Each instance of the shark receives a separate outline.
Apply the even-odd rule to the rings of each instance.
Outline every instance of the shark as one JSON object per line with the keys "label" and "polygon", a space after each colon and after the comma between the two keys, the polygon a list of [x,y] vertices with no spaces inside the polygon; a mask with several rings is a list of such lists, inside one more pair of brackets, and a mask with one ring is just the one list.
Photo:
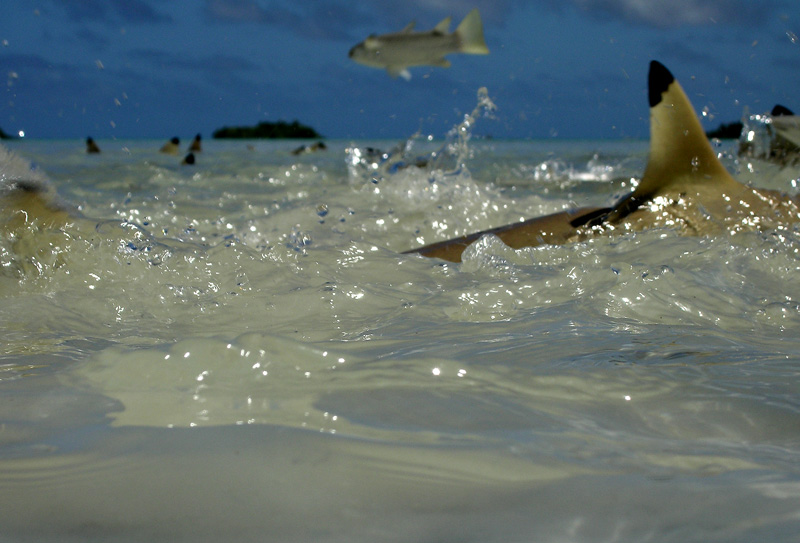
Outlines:
{"label": "shark", "polygon": [[444,57],[449,54],[458,53],[481,55],[490,54],[484,38],[482,23],[478,9],[473,9],[462,21],[453,33],[449,32],[452,17],[448,17],[443,20],[430,31],[422,32],[414,32],[415,23],[412,22],[399,32],[380,35],[371,35],[362,42],[354,46],[349,52],[349,58],[358,63],[366,66],[384,69],[394,78],[400,76],[409,81],[411,77],[408,67],[427,65],[446,68],[451,66],[451,62]]}
{"label": "shark", "polygon": [[767,161],[783,167],[797,165],[800,161],[800,117],[783,105],[776,104],[769,114],[758,114],[750,115],[745,113],[743,120],[738,152],[739,156]]}
{"label": "shark", "polygon": [[[800,222],[800,198],[777,191],[751,187],[734,179],[717,157],[685,92],[669,70],[657,61],[652,61],[649,68],[650,140],[648,161],[636,189],[611,205],[577,208],[481,231],[403,252],[460,263],[465,249],[483,236],[494,235],[514,249],[544,245],[573,243],[596,236],[638,231],[651,228],[670,228],[687,235],[708,235],[725,230],[734,235],[740,232],[756,230],[781,230]],[[56,236],[67,224],[83,224],[93,232],[98,222],[83,216],[78,210],[59,199],[50,183],[39,172],[32,172],[26,163],[0,146],[0,236],[8,242],[26,245],[23,240],[29,236],[39,237]]]}
{"label": "shark", "polygon": [[771,113],[771,123],[775,132],[781,137],[788,141],[797,148],[800,148],[800,117],[784,106],[778,104],[773,109]]}
{"label": "shark", "polygon": [[648,160],[640,181],[634,190],[610,206],[582,207],[493,228],[413,249],[405,252],[459,263],[465,249],[483,236],[494,235],[513,249],[581,241],[596,235],[644,230],[648,228],[671,227],[684,234],[707,235],[725,228],[733,234],[754,229],[779,229],[800,221],[799,199],[777,191],[753,188],[736,180],[719,160],[704,131],[689,99],[671,72],[660,62],[654,60],[650,63],[648,75],[648,96],[650,108],[650,139]]}

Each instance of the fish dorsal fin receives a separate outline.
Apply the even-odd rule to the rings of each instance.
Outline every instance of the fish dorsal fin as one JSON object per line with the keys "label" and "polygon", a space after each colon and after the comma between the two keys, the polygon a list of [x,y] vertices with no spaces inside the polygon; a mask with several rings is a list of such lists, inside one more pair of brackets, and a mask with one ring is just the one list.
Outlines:
{"label": "fish dorsal fin", "polygon": [[373,34],[368,37],[364,40],[363,45],[366,50],[373,50],[378,49],[383,46],[383,42],[378,36]]}
{"label": "fish dorsal fin", "polygon": [[400,34],[410,34],[414,30],[416,22],[412,20],[409,24],[400,31]]}
{"label": "fish dorsal fin", "polygon": [[650,111],[650,139],[649,158],[641,181],[634,192],[619,202],[608,218],[611,222],[621,219],[644,203],[662,195],[706,192],[710,187],[719,195],[739,190],[743,187],[728,172],[718,159],[701,125],[689,100],[680,85],[667,68],[657,61],[651,61],[648,79]]}
{"label": "fish dorsal fin", "polygon": [[438,24],[434,27],[433,32],[443,34],[449,33],[449,29],[451,24],[452,18],[449,16],[444,19]]}

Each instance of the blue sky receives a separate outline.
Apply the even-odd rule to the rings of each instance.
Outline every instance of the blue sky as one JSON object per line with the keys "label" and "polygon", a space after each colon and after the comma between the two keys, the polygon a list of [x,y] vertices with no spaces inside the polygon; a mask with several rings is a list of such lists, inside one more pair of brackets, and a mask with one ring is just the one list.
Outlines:
{"label": "blue sky", "polygon": [[[168,138],[176,135],[186,140],[199,132],[209,139],[213,130],[225,125],[252,125],[262,121],[299,120],[330,138],[402,138],[418,131],[440,137],[475,106],[478,87],[485,86],[498,108],[494,118],[480,121],[477,133],[506,138],[599,138],[648,136],[646,78],[649,60],[658,59],[675,73],[699,111],[705,110],[708,129],[740,118],[745,106],[756,112],[768,111],[776,102],[800,111],[800,5],[794,0],[438,0],[368,1],[334,0],[5,0],[0,28],[0,71],[6,79],[0,106],[0,129],[36,138]],[[490,56],[452,55],[452,68],[411,68],[412,80],[392,79],[384,71],[355,64],[348,57],[349,49],[370,34],[397,31],[414,19],[418,30],[427,30],[451,14],[454,26],[475,6],[481,11]]]}

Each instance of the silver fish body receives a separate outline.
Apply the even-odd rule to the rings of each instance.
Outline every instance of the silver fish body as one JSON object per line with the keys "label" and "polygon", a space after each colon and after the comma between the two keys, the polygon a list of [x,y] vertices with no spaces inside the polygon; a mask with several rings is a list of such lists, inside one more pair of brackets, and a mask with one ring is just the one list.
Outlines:
{"label": "silver fish body", "polygon": [[366,66],[384,69],[393,77],[401,76],[410,79],[409,67],[426,65],[449,68],[451,62],[444,57],[455,53],[478,54],[490,53],[484,41],[482,23],[477,9],[470,12],[454,32],[449,32],[451,18],[447,17],[432,30],[425,32],[414,32],[414,23],[409,24],[403,31],[378,36],[372,35],[351,49],[348,56],[354,61]]}

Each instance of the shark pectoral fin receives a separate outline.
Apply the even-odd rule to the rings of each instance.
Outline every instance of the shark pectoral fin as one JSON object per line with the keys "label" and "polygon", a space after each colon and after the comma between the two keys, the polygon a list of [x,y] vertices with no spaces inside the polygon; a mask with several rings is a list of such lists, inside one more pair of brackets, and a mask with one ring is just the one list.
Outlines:
{"label": "shark pectoral fin", "polygon": [[578,228],[586,226],[595,226],[605,222],[609,214],[613,211],[612,208],[601,208],[597,209],[593,209],[585,213],[579,215],[570,221],[569,224],[574,228]]}
{"label": "shark pectoral fin", "polygon": [[680,85],[666,67],[656,61],[651,61],[648,78],[650,113],[650,145],[648,162],[641,181],[633,193],[621,199],[607,218],[612,222],[620,220],[643,204],[661,195],[706,192],[709,187],[714,187],[714,195],[740,190],[743,186],[732,177],[721,163],[714,152],[689,100]]}
{"label": "shark pectoral fin", "polygon": [[489,50],[485,42],[482,23],[478,9],[476,8],[471,11],[463,20],[456,29],[455,32],[460,41],[459,52],[469,54],[489,54]]}
{"label": "shark pectoral fin", "polygon": [[403,252],[402,254],[418,254],[430,258],[437,258],[456,263],[460,263],[462,254],[465,249],[475,241],[481,237],[486,232],[480,232],[453,239],[431,244],[421,247]]}
{"label": "shark pectoral fin", "polygon": [[592,225],[600,224],[602,222],[610,224],[617,224],[639,208],[642,204],[652,199],[653,195],[631,193],[618,201],[612,209],[604,216],[600,222],[595,221]]}

